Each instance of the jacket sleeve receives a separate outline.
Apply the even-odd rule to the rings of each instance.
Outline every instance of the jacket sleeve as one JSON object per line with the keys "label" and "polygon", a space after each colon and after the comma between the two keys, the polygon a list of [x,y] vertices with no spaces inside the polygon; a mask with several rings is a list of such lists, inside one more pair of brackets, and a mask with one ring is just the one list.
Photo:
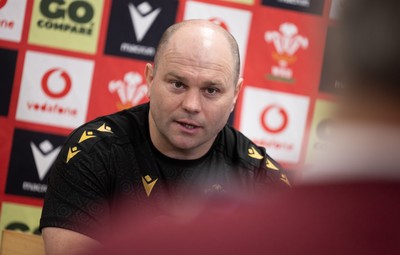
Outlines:
{"label": "jacket sleeve", "polygon": [[101,142],[101,133],[94,131],[88,131],[85,129],[80,129],[71,135],[68,142],[64,146],[50,171],[50,176],[48,180],[48,187],[45,198],[40,223],[40,230],[46,227],[56,227],[71,230],[91,237],[95,239],[99,239],[98,233],[100,228],[104,229],[105,220],[109,215],[108,198],[110,194],[109,184],[110,182],[110,159],[109,146]]}

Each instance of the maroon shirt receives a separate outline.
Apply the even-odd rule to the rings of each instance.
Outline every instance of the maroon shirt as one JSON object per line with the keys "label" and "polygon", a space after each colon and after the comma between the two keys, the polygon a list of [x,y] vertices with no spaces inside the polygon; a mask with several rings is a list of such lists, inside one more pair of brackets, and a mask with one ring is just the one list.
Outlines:
{"label": "maroon shirt", "polygon": [[130,228],[128,224],[109,240],[111,241],[99,254],[274,254],[372,254],[400,254],[400,182],[387,182],[369,182],[310,185],[295,188],[291,191],[271,195],[256,202],[224,201],[226,210],[222,210],[214,204],[207,206],[203,212],[192,220],[184,222],[171,218],[164,218],[152,223],[145,222],[139,227],[135,222],[135,228]]}

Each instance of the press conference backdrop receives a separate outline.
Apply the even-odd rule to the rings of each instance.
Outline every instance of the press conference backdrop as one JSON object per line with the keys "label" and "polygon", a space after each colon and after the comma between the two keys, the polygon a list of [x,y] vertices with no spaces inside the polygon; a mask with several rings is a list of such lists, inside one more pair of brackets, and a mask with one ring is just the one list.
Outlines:
{"label": "press conference backdrop", "polygon": [[[334,73],[330,71],[331,57],[329,46],[334,35],[334,27],[340,0],[235,0],[229,1],[205,0],[0,0],[0,203],[17,203],[9,208],[19,208],[25,205],[40,207],[47,187],[46,182],[51,165],[57,156],[66,137],[74,128],[94,118],[146,102],[146,88],[143,72],[146,63],[153,60],[157,44],[164,30],[173,23],[189,19],[206,19],[218,24],[233,34],[237,41],[242,59],[241,69],[245,82],[234,114],[233,125],[258,144],[266,147],[269,154],[292,171],[312,163],[313,156],[326,152],[328,146],[326,140],[333,125],[328,113],[334,106],[335,92],[337,85]],[[34,232],[34,228],[22,230]],[[8,210],[6,215],[13,215]]]}

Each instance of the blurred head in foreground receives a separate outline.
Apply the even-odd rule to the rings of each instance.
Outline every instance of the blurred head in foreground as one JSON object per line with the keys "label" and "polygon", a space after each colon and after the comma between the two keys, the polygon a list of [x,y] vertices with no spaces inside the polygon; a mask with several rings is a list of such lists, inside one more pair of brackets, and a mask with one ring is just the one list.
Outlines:
{"label": "blurred head in foreground", "polygon": [[398,200],[400,193],[400,183],[397,178],[400,167],[400,95],[400,8],[400,2],[396,0],[349,0],[343,2],[342,18],[339,22],[340,38],[337,50],[340,57],[341,79],[345,83],[339,113],[340,120],[335,152],[330,154],[331,177],[339,172],[342,178],[300,186],[288,193],[281,193],[271,198],[261,199],[256,203],[242,203],[236,210],[217,214],[210,206],[203,214],[190,222],[180,223],[173,219],[164,219],[150,226],[144,226],[135,230],[124,240],[116,243],[107,250],[102,250],[107,254],[117,251],[121,254],[129,254],[135,252],[142,254],[303,254],[400,254],[400,223],[397,216],[400,212],[400,204]]}
{"label": "blurred head in foreground", "polygon": [[400,23],[400,2],[395,0],[380,1],[376,0],[351,0],[342,2],[342,10],[340,19],[338,23],[338,33],[334,50],[336,58],[336,68],[339,72],[338,78],[344,85],[339,94],[339,102],[335,125],[329,152],[324,156],[315,159],[319,163],[315,169],[305,171],[304,180],[327,180],[364,179],[373,178],[388,179],[399,178],[400,157],[397,156],[400,149],[400,31],[398,27]]}
{"label": "blurred head in foreground", "polygon": [[353,0],[351,1],[343,1],[343,9],[341,19],[339,23],[340,32],[338,49],[340,57],[339,62],[342,78],[345,84],[344,95],[347,99],[342,109],[343,115],[361,123],[369,124],[374,123],[396,126],[400,126],[400,32],[398,28],[400,24],[400,2],[395,0],[380,1],[376,0],[367,1],[363,0]]}

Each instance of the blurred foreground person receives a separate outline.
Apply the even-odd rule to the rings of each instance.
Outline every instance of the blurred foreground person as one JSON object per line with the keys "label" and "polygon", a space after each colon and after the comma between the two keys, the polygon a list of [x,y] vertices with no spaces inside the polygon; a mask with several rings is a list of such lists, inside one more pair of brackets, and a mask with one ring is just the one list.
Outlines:
{"label": "blurred foreground person", "polygon": [[229,32],[209,21],[193,20],[172,25],[164,34],[157,49],[154,65],[146,64],[145,74],[150,102],[115,114],[99,118],[80,127],[71,134],[52,168],[40,224],[48,254],[77,254],[109,238],[113,224],[128,215],[134,220],[136,214],[146,214],[146,218],[180,211],[180,201],[186,201],[216,193],[252,193],[276,186],[288,187],[288,180],[280,170],[280,166],[266,153],[265,149],[257,146],[242,134],[226,124],[228,117],[233,110],[243,81],[239,76],[240,62],[237,43]]}
{"label": "blurred foreground person", "polygon": [[313,169],[305,172],[304,182],[295,187],[289,192],[260,198],[256,201],[244,201],[234,204],[231,211],[220,211],[212,205],[207,206],[202,213],[187,222],[182,222],[172,218],[163,218],[149,226],[143,225],[130,231],[126,228],[122,231],[124,238],[111,239],[112,243],[104,249],[102,254],[289,254],[400,254],[400,51],[400,2],[396,0],[343,0],[343,10],[339,24],[338,51],[341,81],[345,84],[338,113],[338,120],[331,150],[328,157],[320,160],[319,164]]}

